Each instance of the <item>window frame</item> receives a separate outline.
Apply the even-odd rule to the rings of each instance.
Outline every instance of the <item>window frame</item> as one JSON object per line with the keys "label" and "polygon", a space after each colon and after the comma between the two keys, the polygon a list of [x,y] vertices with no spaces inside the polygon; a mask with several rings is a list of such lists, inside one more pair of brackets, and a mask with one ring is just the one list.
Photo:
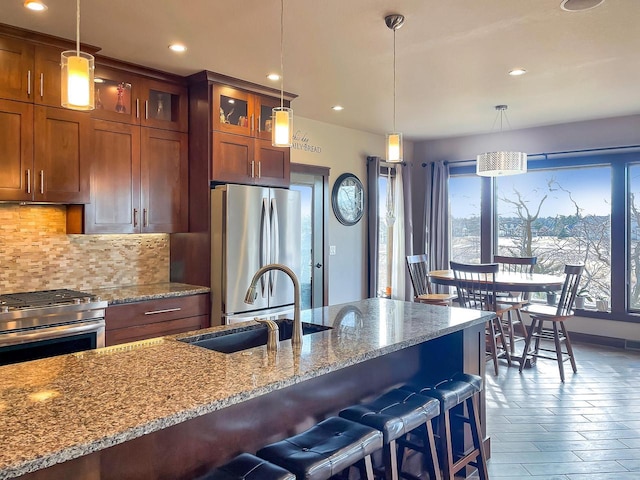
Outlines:
{"label": "window frame", "polygon": [[[628,194],[630,187],[630,179],[629,170],[630,166],[640,164],[640,152],[636,151],[604,151],[570,152],[545,155],[530,155],[528,161],[528,170],[532,171],[546,169],[603,165],[611,167],[611,287],[610,312],[603,312],[588,310],[580,311],[580,316],[584,317],[635,323],[640,323],[640,310],[634,312],[630,309],[628,292],[629,270],[629,245],[631,232],[628,223]],[[490,177],[483,177],[481,191],[481,262],[490,263],[497,244],[496,192],[494,187],[495,181]],[[449,175],[454,176],[475,174],[475,162],[465,162],[458,165],[449,163]]]}

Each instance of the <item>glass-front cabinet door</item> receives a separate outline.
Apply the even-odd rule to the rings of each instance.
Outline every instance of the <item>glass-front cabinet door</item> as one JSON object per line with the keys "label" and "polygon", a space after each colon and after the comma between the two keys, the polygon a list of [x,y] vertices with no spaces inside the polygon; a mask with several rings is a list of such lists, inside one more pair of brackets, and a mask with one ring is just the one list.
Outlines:
{"label": "glass-front cabinet door", "polygon": [[213,85],[213,109],[212,113],[213,129],[215,130],[247,136],[252,136],[255,129],[256,116],[254,109],[254,96],[246,92],[229,87],[217,85]]}
{"label": "glass-front cabinet door", "polygon": [[[258,111],[257,132],[257,136],[266,140],[271,140],[272,134],[272,125],[273,121],[272,116],[272,108],[280,106],[280,99],[260,96],[256,98],[256,110]],[[283,106],[289,106],[286,101]]]}
{"label": "glass-front cabinet door", "polygon": [[187,89],[178,85],[148,79],[144,79],[142,83],[141,94],[141,124],[145,126],[169,130],[184,132],[188,132],[188,114],[187,110],[188,106]]}
{"label": "glass-front cabinet door", "polygon": [[95,108],[90,115],[95,118],[125,123],[138,124],[140,116],[139,88],[142,78],[127,72],[100,66],[96,66],[95,73]]}

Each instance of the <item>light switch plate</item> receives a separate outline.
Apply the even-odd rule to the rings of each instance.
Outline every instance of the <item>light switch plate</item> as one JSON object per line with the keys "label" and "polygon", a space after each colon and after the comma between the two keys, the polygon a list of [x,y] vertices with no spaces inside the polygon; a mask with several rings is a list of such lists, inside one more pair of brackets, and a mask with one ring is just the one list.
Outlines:
{"label": "light switch plate", "polygon": [[330,245],[330,250],[329,254],[332,255],[336,255],[336,246],[334,245]]}

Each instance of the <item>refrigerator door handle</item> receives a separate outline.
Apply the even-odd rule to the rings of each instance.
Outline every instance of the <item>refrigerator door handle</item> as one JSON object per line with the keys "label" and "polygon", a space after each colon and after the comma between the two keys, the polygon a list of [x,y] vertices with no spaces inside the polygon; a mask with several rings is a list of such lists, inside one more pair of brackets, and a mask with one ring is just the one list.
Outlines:
{"label": "refrigerator door handle", "polygon": [[[271,251],[271,263],[280,263],[279,238],[279,220],[278,215],[277,202],[275,198],[271,198],[270,219],[270,225],[271,233],[270,231]],[[270,272],[270,295],[272,296],[276,288],[277,274],[276,270]]]}
{"label": "refrigerator door handle", "polygon": [[[270,244],[269,246],[270,226],[268,220],[268,198],[262,198],[261,216],[260,237],[260,267],[270,263]],[[267,296],[267,282],[265,279],[265,274],[260,279],[260,284],[261,294],[263,298]],[[272,272],[268,272],[269,277]]]}

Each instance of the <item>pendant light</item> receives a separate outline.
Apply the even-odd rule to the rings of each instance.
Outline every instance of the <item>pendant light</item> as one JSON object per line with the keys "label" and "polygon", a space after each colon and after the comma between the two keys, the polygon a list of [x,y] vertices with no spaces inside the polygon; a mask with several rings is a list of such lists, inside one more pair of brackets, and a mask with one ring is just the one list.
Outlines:
{"label": "pendant light", "polygon": [[66,108],[74,110],[94,110],[94,56],[80,51],[80,0],[77,0],[76,31],[76,50],[63,51],[61,54],[61,105]]}
{"label": "pendant light", "polygon": [[[519,174],[527,172],[527,153],[516,151],[494,151],[477,155],[476,171],[477,175],[489,177],[503,176]],[[500,132],[502,132],[503,124],[503,118],[506,118],[507,105],[497,105],[495,108],[497,112],[496,121],[499,114],[500,122]]]}
{"label": "pendant light", "polygon": [[402,133],[396,132],[396,39],[395,32],[404,24],[405,16],[398,14],[393,14],[385,17],[385,22],[388,28],[394,31],[393,56],[393,132],[386,134],[386,158],[388,162],[397,163],[403,161],[403,144]]}
{"label": "pendant light", "polygon": [[283,60],[284,28],[284,0],[281,0],[280,31],[280,53],[281,73],[280,77],[281,83],[281,91],[280,106],[272,109],[273,128],[272,129],[272,145],[278,147],[291,147],[292,143],[293,123],[293,109],[284,106],[284,96],[283,81],[284,77]]}

